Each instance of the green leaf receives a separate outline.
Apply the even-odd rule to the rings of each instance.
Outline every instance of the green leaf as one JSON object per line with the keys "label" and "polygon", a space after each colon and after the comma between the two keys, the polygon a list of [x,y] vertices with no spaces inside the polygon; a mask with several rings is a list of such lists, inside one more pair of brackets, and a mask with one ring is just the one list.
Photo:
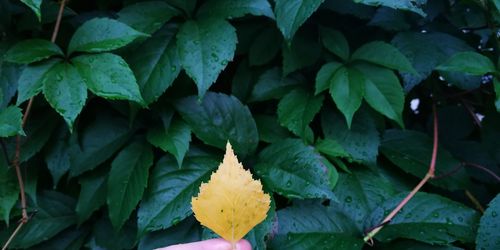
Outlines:
{"label": "green leaf", "polygon": [[318,40],[315,36],[317,36],[310,30],[302,30],[295,35],[289,44],[284,42],[282,45],[283,67],[283,73],[285,76],[293,72],[306,67],[312,65],[320,58],[321,54],[321,47]]}
{"label": "green leaf", "polygon": [[494,82],[494,89],[496,93],[495,107],[496,107],[497,112],[500,112],[500,83],[495,77]]}
{"label": "green leaf", "polygon": [[132,249],[136,243],[137,233],[137,227],[135,219],[127,221],[127,222],[121,230],[117,231],[113,229],[112,224],[107,217],[103,217],[94,224],[93,233],[94,239],[98,249]]}
{"label": "green leaf", "polygon": [[16,104],[19,105],[25,101],[36,95],[41,91],[42,91],[44,78],[54,65],[61,63],[61,59],[52,59],[43,62],[26,66],[22,72],[19,79],[18,84],[18,92]]}
{"label": "green leaf", "polygon": [[259,140],[257,128],[254,120],[247,106],[243,105],[239,100],[234,97],[223,94],[208,92],[200,103],[195,95],[181,99],[175,103],[175,107],[192,129],[193,133],[205,143],[219,148],[224,149],[227,142],[231,143],[236,153],[242,156],[246,156],[255,151]]}
{"label": "green leaf", "polygon": [[[428,170],[431,158],[433,145],[431,138],[425,134],[420,132],[408,130],[403,131],[392,129],[385,132],[380,149],[381,153],[397,166],[406,172],[420,178],[424,177]],[[435,175],[438,176],[449,173],[453,170],[453,174],[444,178],[429,181],[431,184],[449,190],[458,190],[467,188],[469,184],[468,176],[463,168],[458,170],[455,168],[462,164],[443,148],[438,149],[439,155],[436,160]]]}
{"label": "green leaf", "polygon": [[115,20],[107,18],[95,18],[86,22],[76,30],[72,37],[68,47],[68,54],[75,52],[104,52],[120,48],[130,43],[138,38],[148,36],[130,27],[125,24]]}
{"label": "green leaf", "polygon": [[61,193],[53,191],[43,191],[38,198],[37,214],[24,226],[21,229],[12,242],[10,247],[15,248],[27,248],[47,240],[67,228],[76,223],[76,217],[74,211],[75,203],[74,199]]}
{"label": "green leaf", "polygon": [[87,89],[84,81],[74,66],[68,63],[60,62],[53,66],[46,74],[43,81],[43,94],[48,102],[64,119],[68,125],[70,131],[72,131],[74,122],[85,104],[87,96]]}
{"label": "green leaf", "polygon": [[315,95],[316,95],[325,90],[330,88],[332,79],[338,69],[341,68],[342,64],[334,61],[324,64],[318,72],[316,76],[315,83]]}
{"label": "green leaf", "polygon": [[101,54],[89,55],[82,55],[72,59],[72,63],[74,64],[90,91],[97,95],[108,99],[127,100],[133,101],[142,104],[144,101],[141,96],[135,77],[128,65],[121,57],[110,53],[99,53]]}
{"label": "green leaf", "polygon": [[287,129],[284,128],[279,124],[276,116],[255,114],[254,118],[258,129],[259,135],[259,139],[264,142],[272,143],[288,138],[290,134]]}
{"label": "green leaf", "polygon": [[122,150],[116,157],[111,164],[111,168],[107,183],[107,201],[109,212],[109,217],[116,231],[120,229],[127,220],[141,199],[145,188],[146,188],[149,174],[149,169],[153,163],[153,153],[151,147],[146,142],[134,142]]}
{"label": "green leaf", "polygon": [[181,68],[180,61],[174,37],[178,29],[176,25],[166,25],[135,50],[127,60],[137,79],[138,84],[146,104],[150,104],[158,99],[164,93],[166,89],[170,87],[179,74]]}
{"label": "green leaf", "polygon": [[405,98],[404,93],[397,76],[391,70],[373,65],[367,64],[356,65],[356,68],[361,72],[362,72],[366,79],[365,84],[365,95],[364,97],[368,104],[380,113],[397,122],[399,126],[404,127],[402,115],[404,107]]}
{"label": "green leaf", "polygon": [[21,64],[27,64],[43,60],[52,56],[57,55],[63,56],[64,55],[60,48],[55,44],[49,41],[41,39],[31,39],[27,40],[24,40],[18,43],[8,50],[4,56],[4,60],[10,62]]}
{"label": "green leaf", "polygon": [[0,104],[0,108],[5,108],[9,105],[12,98],[16,93],[16,91],[18,84],[19,77],[25,65],[12,64],[7,62],[1,62],[0,58],[0,88],[2,92],[3,97]]}
{"label": "green leaf", "polygon": [[436,67],[437,70],[446,71],[457,72],[461,72],[466,73],[472,75],[483,75],[488,73],[495,72],[495,66],[491,60],[487,57],[475,52],[459,52],[450,57],[447,61],[440,65]]}
{"label": "green leaf", "polygon": [[278,119],[281,125],[288,128],[293,133],[305,139],[306,137],[306,130],[310,129],[309,124],[320,110],[323,103],[323,96],[314,96],[306,90],[300,88],[291,92],[283,97],[278,104],[278,109],[277,111]]}
{"label": "green leaf", "polygon": [[272,99],[276,99],[280,98],[299,85],[303,84],[306,81],[302,75],[294,74],[284,77],[283,78],[281,69],[276,67],[277,68],[272,68],[263,73],[259,78],[257,82],[254,86],[250,95],[249,101],[253,102],[260,101],[264,101]]}
{"label": "green leaf", "polygon": [[337,172],[333,167],[328,165],[327,161],[315,151],[313,147],[306,145],[299,139],[287,139],[272,144],[264,149],[259,155],[258,164],[255,166],[256,174],[260,176],[265,186],[271,189],[272,191],[289,198],[307,199],[310,198],[323,198],[336,199],[331,189],[336,183],[331,183],[329,178],[330,172]]}
{"label": "green leaf", "polygon": [[173,155],[176,159],[179,167],[182,167],[182,162],[189,148],[189,144],[191,140],[191,130],[189,126],[183,121],[179,119],[175,119],[168,127],[160,128],[156,127],[149,130],[147,136],[147,140],[153,145],[162,149],[163,151],[168,152]]}
{"label": "green leaf", "polygon": [[368,62],[392,69],[410,73],[417,75],[418,74],[413,67],[408,59],[396,48],[390,44],[380,41],[375,41],[363,45],[354,52],[350,60],[359,60]]}
{"label": "green leaf", "polygon": [[364,94],[365,90],[364,89],[366,79],[361,72],[354,68],[340,67],[334,74],[331,78],[330,83],[330,93],[332,97],[338,108],[343,114],[345,116],[348,127],[351,127],[353,117],[355,112],[360,108]]}
{"label": "green leaf", "polygon": [[232,60],[236,49],[237,38],[235,29],[228,22],[218,19],[208,19],[199,21],[188,21],[182,25],[177,35],[177,45],[183,68],[186,72],[194,81],[198,88],[198,94],[201,98],[215,81],[222,70],[227,66],[228,62]]}
{"label": "green leaf", "polygon": [[[432,244],[449,244],[458,241],[465,243],[470,243],[474,242],[479,215],[476,211],[460,203],[448,199],[438,195],[419,192],[405,205],[404,209],[399,212],[375,237],[378,240],[385,242],[390,241],[396,238],[404,238],[417,240]],[[368,227],[378,225],[386,215],[386,212],[392,211],[408,193],[404,192],[387,200],[370,215]]]}
{"label": "green leaf", "polygon": [[328,156],[336,158],[337,157],[341,157],[348,158],[352,157],[350,155],[343,147],[339,142],[334,139],[332,139],[326,138],[328,139],[318,140],[315,146],[318,151]]}
{"label": "green leaf", "polygon": [[361,109],[353,118],[352,126],[349,128],[338,113],[332,112],[326,109],[322,114],[322,128],[326,139],[332,139],[338,142],[350,155],[353,161],[369,165],[375,165],[378,153],[378,148],[380,144],[380,137],[374,119],[366,109]]}
{"label": "green leaf", "polygon": [[394,9],[398,9],[411,11],[425,17],[426,15],[422,8],[427,2],[427,0],[381,0],[383,1],[377,0],[354,0],[354,2],[369,5],[378,6],[382,5],[383,6],[389,7]]}
{"label": "green leaf", "polygon": [[89,175],[79,178],[79,182],[81,187],[77,202],[75,211],[77,215],[77,221],[79,225],[85,222],[92,214],[92,213],[98,209],[106,203],[106,198],[107,192],[106,185],[108,177],[107,173],[103,171],[98,171]]}
{"label": "green leaf", "polygon": [[165,230],[160,230],[149,233],[140,239],[138,246],[138,250],[149,250],[188,242],[192,242],[200,240],[201,229],[198,223],[194,217],[189,217],[174,226],[173,226]]}
{"label": "green leaf", "polygon": [[77,229],[67,229],[58,234],[49,240],[33,247],[33,249],[42,250],[64,249],[67,250],[78,250],[83,248],[83,244],[85,239],[89,232],[87,227],[81,227]]}
{"label": "green leaf", "polygon": [[151,34],[158,30],[162,26],[172,18],[180,14],[179,10],[161,1],[148,1],[146,2],[140,2],[127,6],[122,9],[117,13],[119,18],[117,20],[128,25],[136,30],[147,34]]}
{"label": "green leaf", "polygon": [[191,16],[196,6],[197,2],[197,0],[163,0],[165,1],[169,4],[173,6],[183,10],[187,16]]}
{"label": "green leaf", "polygon": [[22,2],[28,6],[30,8],[31,8],[37,17],[39,22],[40,20],[41,22],[41,12],[40,7],[41,9],[42,0],[21,0],[21,2]]}
{"label": "green leaf", "polygon": [[83,129],[79,143],[72,151],[70,157],[71,165],[70,176],[76,176],[94,168],[112,156],[118,149],[124,145],[133,131],[130,130],[127,120],[113,116],[113,115],[104,113],[97,116],[96,120]]}
{"label": "green leaf", "polygon": [[275,10],[276,20],[277,24],[285,39],[289,41],[291,40],[296,32],[299,28],[318,8],[324,0],[276,0]]}
{"label": "green leaf", "polygon": [[476,240],[475,239],[477,249],[497,249],[500,245],[500,232],[497,227],[500,225],[500,194],[497,194],[495,198],[489,203],[487,208],[480,220],[479,227]]}
{"label": "green leaf", "polygon": [[350,51],[348,42],[342,33],[333,29],[324,27],[320,29],[321,35],[321,39],[322,43],[325,48],[345,61],[349,60]]}
{"label": "green leaf", "polygon": [[198,157],[185,158],[183,168],[179,169],[176,160],[171,157],[164,157],[160,159],[153,170],[149,184],[139,208],[138,213],[138,224],[140,234],[147,232],[168,228],[177,223],[191,214],[191,198],[198,193],[200,183],[206,181],[219,163],[217,160],[211,158],[198,156]]}
{"label": "green leaf", "polygon": [[250,14],[256,16],[266,16],[270,18],[274,19],[274,14],[268,1],[266,0],[255,0],[251,1],[245,0],[209,0],[201,6],[197,13],[197,18],[212,18],[229,19],[241,17],[245,16],[246,14]]}
{"label": "green leaf", "polygon": [[25,135],[22,126],[22,121],[23,115],[21,109],[15,106],[10,106],[0,111],[0,137],[8,137],[16,135]]}
{"label": "green leaf", "polygon": [[283,39],[280,32],[274,27],[266,27],[256,36],[254,42],[251,44],[248,52],[249,62],[250,65],[263,65],[269,62],[279,53]]}
{"label": "green leaf", "polygon": [[68,130],[64,125],[60,129],[56,130],[55,134],[49,143],[46,149],[45,154],[45,162],[51,174],[53,181],[53,188],[56,188],[62,176],[68,172],[70,168],[70,154],[71,140],[75,140],[75,136],[71,136]]}
{"label": "green leaf", "polygon": [[19,188],[16,177],[14,173],[14,168],[8,168],[8,163],[3,154],[0,154],[0,186],[2,187],[0,190],[0,220],[6,221],[5,222],[8,227],[9,223],[10,213],[17,201],[19,196]]}

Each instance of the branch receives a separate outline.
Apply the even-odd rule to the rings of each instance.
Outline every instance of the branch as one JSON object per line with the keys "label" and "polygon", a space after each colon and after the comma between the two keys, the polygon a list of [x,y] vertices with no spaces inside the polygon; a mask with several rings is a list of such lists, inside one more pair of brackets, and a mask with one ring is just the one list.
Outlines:
{"label": "branch", "polygon": [[417,185],[398,205],[379,225],[368,232],[364,238],[364,242],[372,242],[373,237],[382,229],[384,225],[388,224],[396,215],[410,200],[422,187],[429,179],[434,178],[436,160],[437,156],[438,144],[438,125],[437,114],[435,105],[433,105],[434,126],[433,145],[432,157],[428,171],[424,178],[420,181]]}

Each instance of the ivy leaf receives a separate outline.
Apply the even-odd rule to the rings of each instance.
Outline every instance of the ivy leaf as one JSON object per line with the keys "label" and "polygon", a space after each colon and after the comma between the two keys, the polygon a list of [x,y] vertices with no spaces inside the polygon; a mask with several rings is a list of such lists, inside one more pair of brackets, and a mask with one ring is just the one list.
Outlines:
{"label": "ivy leaf", "polygon": [[325,48],[345,61],[349,60],[350,52],[349,45],[347,40],[344,35],[340,32],[336,30],[329,28],[322,27],[320,30],[321,38],[322,43]]}
{"label": "ivy leaf", "polygon": [[120,48],[130,43],[136,39],[142,37],[146,37],[147,35],[132,28],[121,22],[107,18],[95,18],[86,22],[77,29],[70,41],[68,48],[68,54],[75,52],[104,52]]}
{"label": "ivy leaf", "polygon": [[21,109],[15,106],[10,106],[0,111],[0,137],[8,137],[16,135],[25,135],[22,126],[22,119],[23,115]]}
{"label": "ivy leaf", "polygon": [[230,141],[237,153],[245,156],[255,151],[258,141],[258,131],[254,120],[247,106],[244,106],[239,100],[232,96],[210,92],[208,92],[200,103],[196,96],[186,97],[175,103],[176,108],[183,118],[190,126],[194,134],[205,143],[220,148],[224,148],[226,142]]}
{"label": "ivy leaf", "polygon": [[281,141],[274,143],[264,149],[259,155],[259,163],[255,166],[256,172],[261,178],[266,187],[279,194],[291,198],[305,199],[310,198],[323,198],[336,199],[331,188],[336,185],[330,181],[330,175],[337,175],[336,170],[322,156],[315,152],[313,147],[305,145],[301,140],[295,139],[286,139]]}
{"label": "ivy leaf", "polygon": [[426,15],[422,8],[427,2],[427,0],[382,0],[384,1],[376,0],[354,0],[354,2],[359,3],[376,6],[382,5],[388,7],[395,9],[399,9],[411,11],[425,17]]}
{"label": "ivy leaf", "polygon": [[345,117],[348,127],[351,127],[353,117],[355,112],[360,108],[363,98],[365,90],[364,91],[365,83],[366,79],[361,72],[353,68],[342,67],[336,70],[330,81],[330,93],[339,110],[342,112]]}
{"label": "ivy leaf", "polygon": [[303,89],[296,89],[283,97],[278,104],[278,118],[282,126],[286,127],[295,134],[303,138],[306,138],[306,130],[309,129],[309,124],[319,111],[323,103],[323,96],[314,96]]}
{"label": "ivy leaf", "polygon": [[119,56],[109,53],[99,53],[101,54],[89,55],[82,55],[72,59],[72,61],[90,91],[99,96],[109,99],[128,100],[142,104],[145,102],[142,98],[134,75],[126,62]]}
{"label": "ivy leaf", "polygon": [[183,159],[189,148],[189,144],[191,140],[191,130],[189,126],[183,121],[179,119],[175,119],[168,127],[162,128],[154,128],[148,131],[147,140],[153,145],[162,149],[163,151],[168,152],[173,155],[176,159],[178,163],[179,169],[182,165]]}
{"label": "ivy leaf", "polygon": [[473,75],[482,75],[496,71],[495,67],[492,61],[487,57],[475,52],[459,52],[450,57],[447,61],[440,65],[436,67],[436,70],[457,72],[461,72]]}
{"label": "ivy leaf", "polygon": [[109,212],[109,217],[114,228],[117,232],[128,219],[131,214],[141,199],[145,188],[146,188],[149,174],[149,169],[153,163],[153,153],[151,148],[146,142],[134,142],[122,150],[116,157],[111,164],[111,168],[107,183],[107,201]]}
{"label": "ivy leaf", "polygon": [[256,0],[252,1],[242,0],[209,0],[201,6],[197,13],[197,18],[214,18],[229,19],[241,17],[245,16],[247,14],[251,14],[255,16],[265,16],[274,19],[274,14],[268,1],[266,0]]}
{"label": "ivy leaf", "polygon": [[84,79],[82,79],[75,66],[68,63],[59,62],[50,69],[46,74],[43,81],[43,94],[50,105],[63,117],[71,132],[73,129],[73,123],[83,108],[87,97],[87,90]]}
{"label": "ivy leaf", "polygon": [[242,238],[254,227],[265,219],[270,206],[270,196],[263,192],[261,181],[253,179],[250,171],[244,169],[242,164],[238,160],[233,151],[229,142],[226,144],[226,152],[223,160],[216,171],[211,175],[210,180],[206,183],[201,184],[198,196],[192,198],[191,204],[195,217],[203,225],[211,229],[234,246]]}
{"label": "ivy leaf", "polygon": [[157,100],[172,84],[179,74],[181,67],[177,48],[174,37],[178,29],[176,25],[167,25],[161,29],[137,48],[127,59],[131,68],[135,74],[140,89],[146,104],[150,104]]}
{"label": "ivy leaf", "polygon": [[[404,238],[417,240],[432,244],[449,244],[458,240],[464,243],[469,243],[474,242],[479,215],[476,211],[461,204],[438,195],[419,192],[405,205],[404,209],[399,212],[375,237],[378,240],[385,242],[390,241],[396,238]],[[385,216],[386,211],[392,211],[408,193],[404,192],[386,201],[370,215],[369,219],[370,223],[367,227],[374,226],[381,222]]]}
{"label": "ivy leaf", "polygon": [[117,13],[119,17],[118,21],[124,23],[138,31],[148,34],[152,34],[172,18],[180,14],[179,10],[161,1],[149,1],[145,2],[140,2],[126,6]]}
{"label": "ivy leaf", "polygon": [[16,105],[20,105],[25,101],[38,94],[42,90],[43,86],[43,81],[46,75],[55,64],[61,63],[61,59],[51,59],[39,63],[26,66],[22,72],[19,79],[18,84],[18,93],[17,98]]}
{"label": "ivy leaf", "polygon": [[32,9],[38,19],[38,21],[41,21],[41,12],[40,7],[41,9],[42,0],[21,0],[21,2],[22,2],[28,6],[28,7]]}
{"label": "ivy leaf", "polygon": [[63,56],[64,54],[60,48],[55,44],[49,41],[41,39],[30,39],[28,40],[24,40],[18,43],[8,50],[4,56],[4,60],[10,62],[21,64],[27,64],[40,61],[48,58],[52,56],[57,55]]}
{"label": "ivy leaf", "polygon": [[186,72],[195,82],[198,88],[198,94],[200,98],[204,96],[206,92],[215,81],[220,73],[233,58],[236,47],[237,39],[235,29],[228,22],[218,19],[208,19],[199,21],[188,21],[182,25],[177,35],[177,45],[183,68]]}
{"label": "ivy leaf", "polygon": [[416,75],[418,74],[413,67],[410,62],[398,49],[391,45],[387,43],[380,41],[375,41],[363,45],[354,52],[351,58],[353,60],[359,60],[368,62],[389,68],[405,72],[411,73]]}
{"label": "ivy leaf", "polygon": [[497,249],[500,245],[500,233],[497,227],[500,223],[500,195],[497,194],[495,198],[489,203],[487,208],[480,220],[479,227],[477,234],[476,241],[475,239],[477,249]]}
{"label": "ivy leaf", "polygon": [[89,175],[79,178],[80,187],[80,191],[77,202],[75,212],[76,212],[78,225],[80,225],[86,221],[92,214],[94,212],[106,203],[106,198],[107,192],[106,185],[108,177],[107,173],[103,171],[97,171]]}
{"label": "ivy leaf", "polygon": [[338,69],[342,67],[342,64],[338,62],[333,61],[323,65],[318,72],[316,76],[315,83],[315,95],[316,95],[325,90],[329,89],[332,82],[332,79]]}
{"label": "ivy leaf", "polygon": [[285,39],[289,41],[292,39],[296,32],[299,28],[319,7],[324,0],[276,0],[275,10],[277,24]]}
{"label": "ivy leaf", "polygon": [[150,181],[140,205],[138,212],[138,225],[140,234],[147,232],[168,228],[178,223],[192,213],[190,204],[192,196],[198,193],[199,185],[209,177],[218,164],[217,160],[207,157],[199,156],[197,157],[189,157],[184,160],[183,167],[179,169],[176,160],[172,157],[164,157],[158,161],[152,172]]}

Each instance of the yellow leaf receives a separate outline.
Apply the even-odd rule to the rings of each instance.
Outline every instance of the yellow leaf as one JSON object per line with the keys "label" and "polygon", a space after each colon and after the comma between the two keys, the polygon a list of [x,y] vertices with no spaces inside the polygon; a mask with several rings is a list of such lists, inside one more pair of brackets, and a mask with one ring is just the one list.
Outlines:
{"label": "yellow leaf", "polygon": [[226,148],[226,152],[223,161],[219,166],[216,172],[212,174],[209,182],[201,184],[200,191],[197,197],[193,197],[191,202],[193,211],[197,220],[203,225],[207,227],[226,240],[234,244],[241,239],[255,226],[265,219],[270,206],[270,195],[263,193],[261,181],[253,179],[251,173],[242,167],[234,153],[231,146],[228,141]]}

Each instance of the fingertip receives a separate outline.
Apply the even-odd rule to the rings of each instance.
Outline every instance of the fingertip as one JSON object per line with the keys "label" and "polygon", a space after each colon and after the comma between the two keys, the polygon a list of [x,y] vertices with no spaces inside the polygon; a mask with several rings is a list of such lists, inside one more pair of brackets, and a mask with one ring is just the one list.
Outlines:
{"label": "fingertip", "polygon": [[237,250],[252,250],[252,246],[251,245],[247,240],[243,239],[241,240],[237,243]]}

